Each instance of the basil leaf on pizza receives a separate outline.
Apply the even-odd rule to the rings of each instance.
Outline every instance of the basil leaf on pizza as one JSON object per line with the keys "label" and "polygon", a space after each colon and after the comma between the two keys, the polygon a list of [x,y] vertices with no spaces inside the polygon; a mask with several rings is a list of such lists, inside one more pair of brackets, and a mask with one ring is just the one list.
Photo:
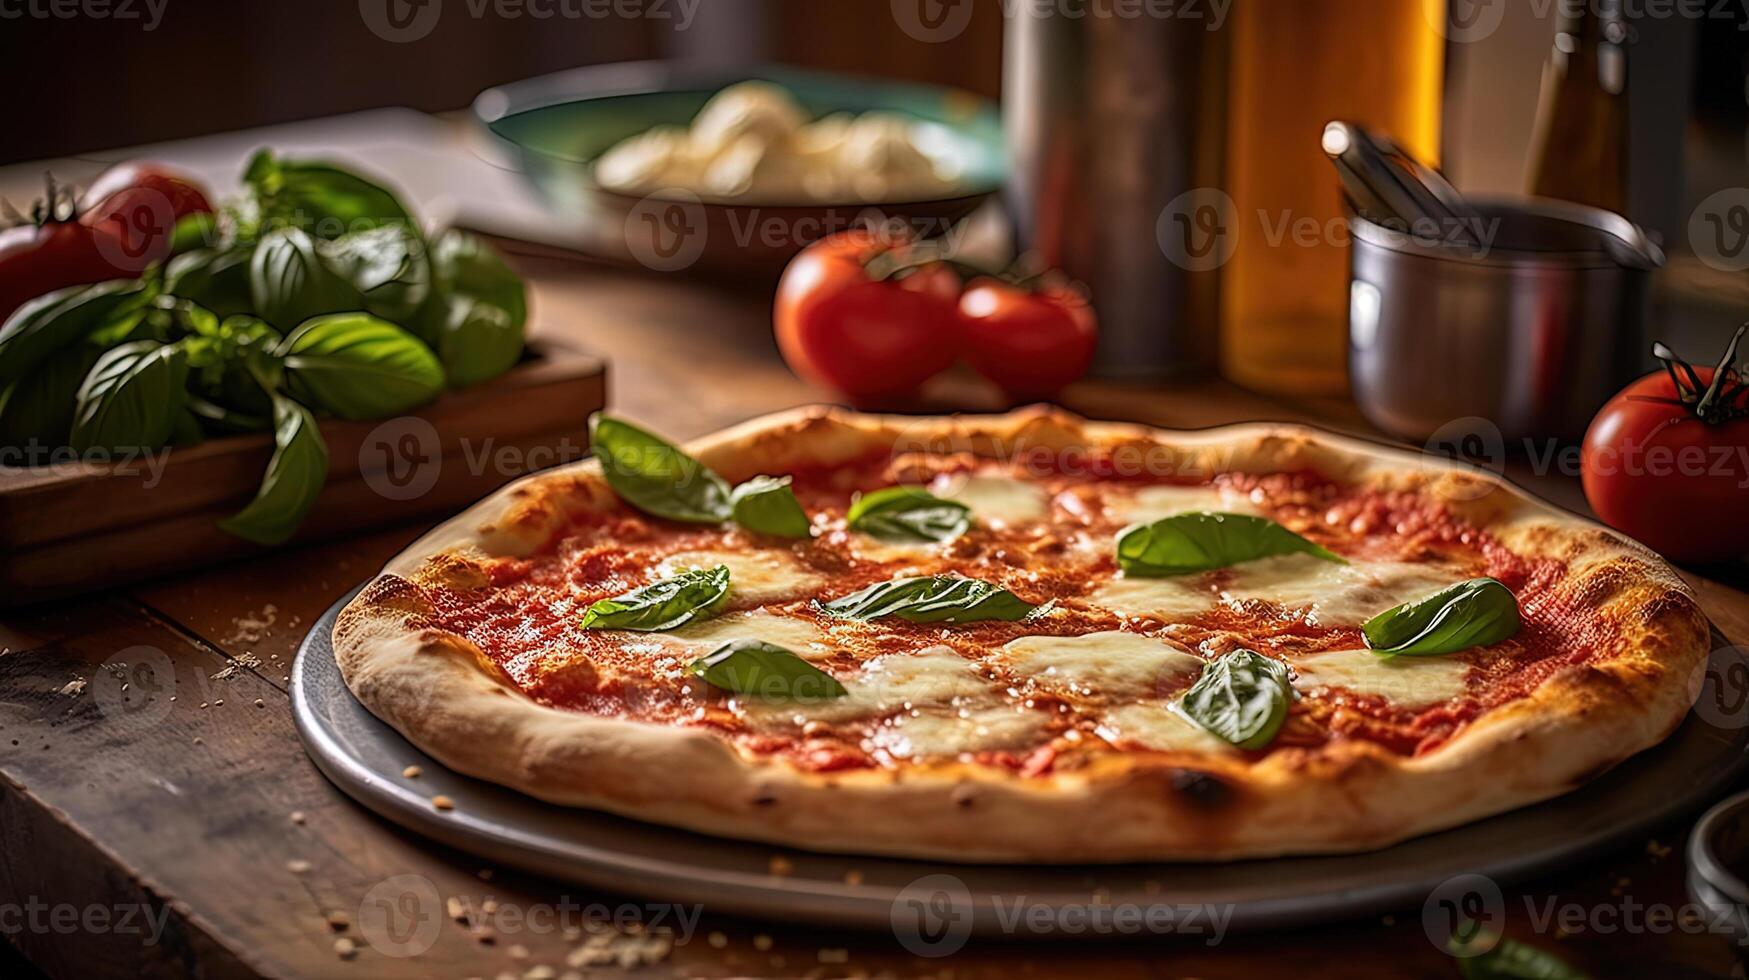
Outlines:
{"label": "basil leaf on pizza", "polygon": [[820,605],[823,612],[844,618],[868,620],[891,616],[918,623],[963,623],[979,621],[1019,621],[1039,607],[1025,601],[1006,589],[980,580],[947,575],[900,579],[880,583]]}
{"label": "basil leaf on pizza", "polygon": [[1203,511],[1184,513],[1124,529],[1116,538],[1117,563],[1126,574],[1141,577],[1167,577],[1211,571],[1262,558],[1301,553],[1344,565],[1347,560],[1268,519],[1247,515]]}
{"label": "basil leaf on pizza", "polygon": [[730,498],[733,521],[742,527],[757,533],[790,538],[807,538],[811,533],[809,518],[792,491],[790,476],[776,477],[761,475],[735,487]]}
{"label": "basil leaf on pizza", "polygon": [[1200,678],[1173,707],[1183,716],[1239,748],[1252,750],[1266,747],[1275,737],[1285,720],[1293,695],[1286,663],[1241,648],[1205,665]]}
{"label": "basil leaf on pizza", "polygon": [[717,688],[763,698],[801,700],[824,700],[846,696],[849,692],[835,678],[810,664],[788,649],[759,640],[743,639],[726,643],[689,665],[688,671]]}
{"label": "basil leaf on pizza", "polygon": [[730,489],[722,478],[672,444],[630,423],[599,413],[592,420],[592,443],[607,482],[619,497],[634,508],[654,516],[690,523],[717,524],[731,518]]}
{"label": "basil leaf on pizza", "polygon": [[616,629],[646,631],[670,630],[713,615],[726,597],[730,583],[730,571],[724,564],[708,569],[691,569],[612,598],[598,600],[586,610],[581,625],[582,629]]}
{"label": "basil leaf on pizza", "polygon": [[1503,583],[1491,578],[1476,578],[1450,586],[1422,599],[1400,605],[1371,618],[1361,628],[1368,647],[1379,656],[1427,656],[1447,654],[1499,642],[1514,636],[1522,626],[1516,597]]}
{"label": "basil leaf on pizza", "polygon": [[882,540],[893,542],[944,542],[963,534],[970,526],[970,509],[962,503],[944,499],[914,487],[896,486],[858,495],[846,515],[848,527]]}

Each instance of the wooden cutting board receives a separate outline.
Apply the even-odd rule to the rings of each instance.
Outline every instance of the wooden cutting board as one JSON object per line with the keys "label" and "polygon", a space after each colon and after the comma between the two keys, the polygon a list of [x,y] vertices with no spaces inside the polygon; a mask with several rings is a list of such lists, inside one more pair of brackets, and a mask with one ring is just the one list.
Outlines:
{"label": "wooden cutting board", "polygon": [[[254,496],[274,448],[270,433],[219,438],[137,459],[59,462],[30,467],[0,466],[0,607],[14,606],[167,574],[270,550],[222,531],[216,522],[240,510]],[[559,342],[534,340],[523,363],[490,382],[446,394],[416,414],[378,422],[323,421],[320,426],[330,457],[325,489],[288,546],[450,514],[520,475],[587,455],[587,419],[605,403],[605,367],[599,359]]]}

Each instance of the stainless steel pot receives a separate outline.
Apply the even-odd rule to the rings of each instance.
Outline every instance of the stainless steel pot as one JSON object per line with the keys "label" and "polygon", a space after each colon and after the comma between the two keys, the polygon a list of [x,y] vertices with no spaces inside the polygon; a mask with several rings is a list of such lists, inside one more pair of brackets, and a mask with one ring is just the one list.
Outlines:
{"label": "stainless steel pot", "polygon": [[1650,271],[1663,263],[1663,255],[1634,224],[1608,211],[1548,200],[1526,199],[1511,201],[1474,201],[1481,223],[1470,230],[1474,245],[1434,225],[1403,234],[1357,216],[1351,217],[1350,370],[1353,395],[1366,417],[1379,427],[1406,438],[1422,441],[1457,420],[1486,419],[1509,441],[1580,438],[1594,412],[1634,374],[1645,352]]}
{"label": "stainless steel pot", "polygon": [[[1069,11],[1048,3],[1021,3],[1007,19],[1002,110],[1011,163],[1006,195],[1019,247],[1034,254],[1043,266],[1060,268],[1089,287],[1101,323],[1094,372],[1107,376],[1152,378],[1206,374],[1216,355],[1221,251],[1220,222],[1232,220],[1220,212],[1224,159],[1228,33],[1223,21],[1187,10],[1184,16],[1125,16]],[[1187,254],[1169,258],[1169,235],[1179,235]],[[1177,217],[1218,229],[1213,233],[1172,224]]]}

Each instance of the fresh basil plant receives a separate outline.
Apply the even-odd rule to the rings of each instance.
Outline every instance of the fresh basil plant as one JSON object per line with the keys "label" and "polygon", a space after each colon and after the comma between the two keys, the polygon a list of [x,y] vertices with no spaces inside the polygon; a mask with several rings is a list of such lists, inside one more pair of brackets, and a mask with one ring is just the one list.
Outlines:
{"label": "fresh basil plant", "polygon": [[962,535],[970,527],[970,512],[965,504],[937,497],[919,488],[895,486],[860,495],[853,501],[846,518],[848,527],[885,541],[898,542],[944,542]]}
{"label": "fresh basil plant", "polygon": [[730,489],[723,479],[672,444],[644,430],[616,418],[599,413],[592,420],[592,444],[608,483],[619,497],[634,508],[657,517],[692,523],[717,524],[731,518]]}
{"label": "fresh basil plant", "polygon": [[1273,741],[1285,720],[1294,696],[1286,663],[1249,650],[1234,650],[1205,665],[1199,679],[1173,707],[1176,711],[1193,722],[1239,748],[1252,750],[1264,748]]}
{"label": "fresh basil plant", "polygon": [[831,675],[812,665],[788,649],[756,639],[743,639],[726,643],[689,665],[689,671],[715,687],[760,698],[806,701],[838,698],[848,695],[847,689]]}
{"label": "fresh basil plant", "polygon": [[94,450],[159,449],[169,443],[186,399],[187,355],[181,345],[167,345],[150,339],[117,346],[99,357],[78,389],[70,435],[70,445],[79,452]]}
{"label": "fresh basil plant", "polygon": [[278,350],[291,393],[299,400],[343,419],[362,420],[395,416],[430,401],[444,389],[443,369],[432,351],[419,339],[396,326],[361,312],[324,316],[306,322],[283,341]]}
{"label": "fresh basil plant", "polygon": [[790,538],[805,538],[811,536],[811,525],[808,517],[792,490],[790,477],[757,476],[735,487],[731,495],[732,518],[738,525],[757,533]]}
{"label": "fresh basil plant", "polygon": [[709,569],[691,569],[615,597],[596,601],[585,612],[580,627],[584,629],[619,629],[645,631],[671,630],[712,616],[725,600],[730,586],[730,572],[726,565],[718,565]]}
{"label": "fresh basil plant", "polygon": [[1509,588],[1495,579],[1482,577],[1455,584],[1420,600],[1400,605],[1377,615],[1363,624],[1362,632],[1368,647],[1383,658],[1400,655],[1421,656],[1448,654],[1509,639],[1520,630],[1521,620],[1518,602]]}
{"label": "fresh basil plant", "polygon": [[293,534],[318,497],[326,479],[329,453],[309,409],[276,392],[272,397],[274,424],[275,449],[254,499],[242,511],[220,522],[220,528],[258,544],[269,545],[281,543]]}
{"label": "fresh basil plant", "polygon": [[361,299],[363,310],[392,323],[408,323],[425,301],[431,290],[431,272],[425,243],[414,228],[405,224],[387,224],[378,227],[352,232],[317,246],[321,258],[338,277],[348,283]]}
{"label": "fresh basil plant", "polygon": [[1038,607],[1023,600],[1006,589],[980,580],[946,575],[898,579],[879,583],[843,597],[819,604],[823,612],[844,618],[868,620],[891,616],[918,623],[965,623],[979,621],[1018,621],[1032,614]]}
{"label": "fresh basil plant", "polygon": [[70,435],[78,390],[102,351],[94,345],[82,343],[52,355],[30,373],[0,388],[0,447],[26,447],[34,442],[38,447],[51,448],[67,445]]}
{"label": "fresh basil plant", "polygon": [[115,280],[88,286],[76,286],[47,293],[22,305],[0,324],[0,383],[6,383],[28,375],[51,356],[82,341],[115,319],[141,307],[153,297],[147,280]]}
{"label": "fresh basil plant", "polygon": [[388,224],[417,228],[414,218],[393,193],[376,183],[340,167],[318,161],[285,159],[264,148],[248,162],[242,179],[253,194],[263,226],[301,225],[317,236],[328,240],[353,231]]}
{"label": "fresh basil plant", "polygon": [[364,310],[364,298],[357,288],[331,269],[311,236],[299,228],[288,227],[269,232],[255,246],[249,267],[252,311],[282,330],[288,331],[315,317],[328,314]]}
{"label": "fresh basil plant", "polygon": [[1207,512],[1188,512],[1123,529],[1116,540],[1116,557],[1120,568],[1127,574],[1140,577],[1164,577],[1200,573],[1272,556],[1302,553],[1336,563],[1346,563],[1343,558],[1268,519],[1247,515]]}

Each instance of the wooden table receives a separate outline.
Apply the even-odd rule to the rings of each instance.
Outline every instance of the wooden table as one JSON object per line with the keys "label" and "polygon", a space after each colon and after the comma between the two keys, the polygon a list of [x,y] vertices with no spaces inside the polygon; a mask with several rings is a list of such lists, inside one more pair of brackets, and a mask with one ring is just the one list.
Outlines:
{"label": "wooden table", "polygon": [[[526,910],[645,904],[499,870],[412,837],[361,809],[327,783],[307,759],[294,732],[287,697],[288,664],[310,621],[422,530],[395,526],[349,540],[285,552],[106,594],[0,615],[0,926],[38,967],[55,976],[549,976],[565,974],[590,938],[512,921]],[[1229,937],[1212,948],[1199,939],[1164,937],[1059,945],[978,942],[943,960],[911,956],[890,935],[846,933],[729,918],[705,910],[696,931],[642,975],[842,975],[1239,977],[1291,968],[1300,978],[1366,974],[1456,977],[1457,965],[1425,937],[1419,907],[1392,916],[1284,934]],[[820,397],[785,370],[770,338],[767,295],[547,257],[521,255],[542,319],[610,361],[610,401],[618,411],[679,439]],[[1683,903],[1681,853],[1687,822],[1593,864],[1508,892],[1509,934],[1551,948],[1599,974],[1725,975],[1735,963],[1727,941],[1715,935],[1606,933],[1611,908]],[[1154,386],[1081,383],[1063,403],[1085,414],[1177,426],[1293,416],[1366,431],[1346,403],[1278,403],[1213,382]],[[423,955],[400,959],[362,937],[357,918],[371,889],[402,875],[416,875],[477,913],[471,926],[444,915],[434,943]],[[150,710],[123,711],[76,690],[102,670],[136,671],[143,662],[158,667]],[[1749,596],[1721,582],[1691,575],[1718,627],[1735,643],[1749,643]],[[950,377],[928,391],[923,408],[996,409],[995,394],[970,378]],[[1551,902],[1604,911],[1593,926],[1563,937],[1532,922]],[[129,908],[164,923],[156,943],[119,927]],[[1583,506],[1571,481],[1557,477],[1533,483],[1561,503]]]}

